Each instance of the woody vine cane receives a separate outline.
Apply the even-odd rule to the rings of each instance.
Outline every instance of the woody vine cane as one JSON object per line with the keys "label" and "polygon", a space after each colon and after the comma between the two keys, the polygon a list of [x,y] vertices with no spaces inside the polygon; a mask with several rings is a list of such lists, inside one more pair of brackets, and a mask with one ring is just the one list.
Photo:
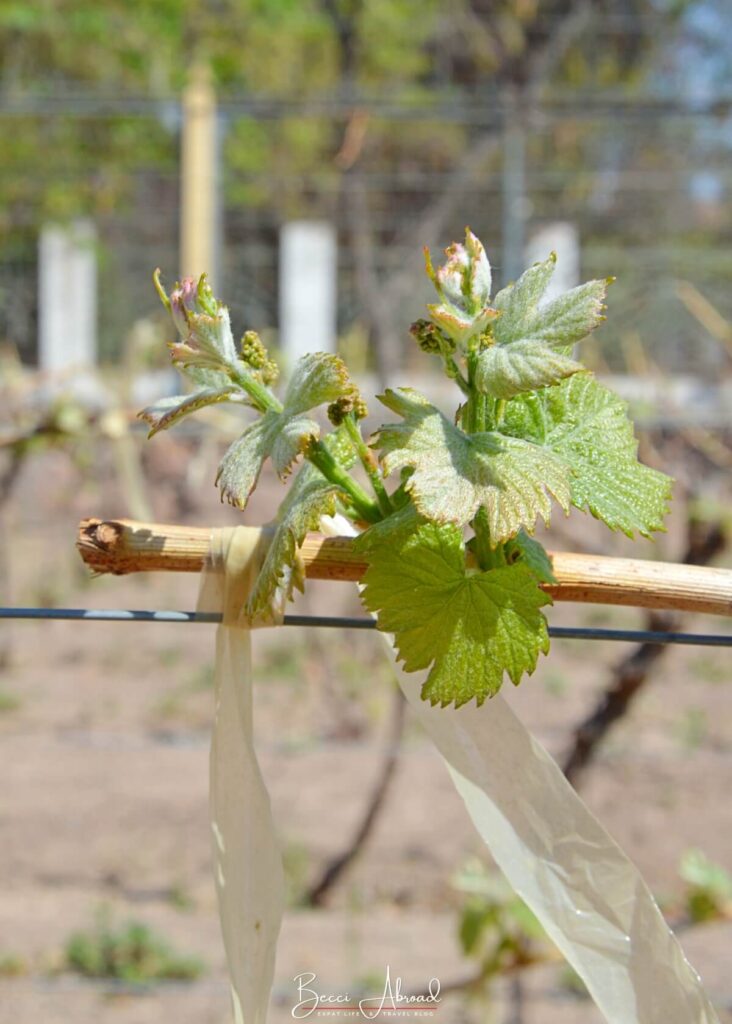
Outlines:
{"label": "woody vine cane", "polygon": [[[283,605],[305,578],[298,551],[308,533],[321,528],[355,535],[354,550],[366,563],[362,600],[392,641],[403,687],[446,760],[471,817],[515,887],[537,911],[552,938],[581,973],[608,1020],[648,1024],[715,1020],[714,1012],[637,875],[571,790],[562,787],[547,756],[513,718],[498,694],[505,675],[516,685],[550,646],[542,608],[551,601],[544,588],[554,583],[551,559],[532,535],[540,517],[548,526],[555,501],[566,514],[573,505],[631,536],[661,530],[670,495],[670,479],[637,461],[637,445],[624,403],[573,358],[572,348],[602,322],[607,281],[591,281],[548,303],[542,300],[555,267],[553,254],[492,297],[491,269],[480,241],[468,229],[464,244],[451,244],[441,267],[426,266],[439,298],[410,330],[422,350],[435,359],[460,394],[455,417],[448,417],[412,388],[389,389],[378,399],[394,416],[368,439],[361,432],[366,405],[339,357],[313,352],[297,362],[281,400],[274,392],[278,369],[253,331],[235,345],[227,310],[202,279],[182,281],[168,297],[156,273],[156,284],[180,337],[170,344],[173,361],[193,382],[193,393],[163,400],[140,413],[155,434],[205,406],[226,401],[248,407],[256,416],[225,454],[216,476],[222,499],[244,509],[267,458],[282,481],[295,472],[243,609],[248,623]],[[562,841],[557,820],[528,824],[527,799],[539,815],[553,807],[566,830]],[[332,429],[324,436],[312,413],[325,404]],[[490,761],[489,748],[496,740],[512,768]],[[511,801],[494,789],[496,774],[511,791]],[[517,873],[516,857],[530,870]],[[424,674],[415,692],[414,672]],[[571,919],[588,915],[584,926]]]}

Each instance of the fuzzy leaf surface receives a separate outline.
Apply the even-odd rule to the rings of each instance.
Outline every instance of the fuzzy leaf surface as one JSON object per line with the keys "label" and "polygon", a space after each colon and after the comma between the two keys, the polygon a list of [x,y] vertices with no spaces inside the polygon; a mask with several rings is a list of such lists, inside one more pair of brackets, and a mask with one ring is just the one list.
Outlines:
{"label": "fuzzy leaf surface", "polygon": [[423,396],[409,388],[386,392],[380,401],[403,417],[403,423],[380,427],[377,441],[386,471],[391,472],[407,467],[414,471],[404,485],[418,512],[431,522],[464,525],[472,519],[481,505],[486,507],[492,543],[500,543],[515,535],[522,526],[532,532],[539,515],[548,523],[551,513],[551,494],[566,511],[570,502],[569,473],[563,461],[550,450],[518,437],[504,435],[495,431],[468,435],[453,424]]}
{"label": "fuzzy leaf surface", "polygon": [[644,465],[637,460],[638,445],[624,400],[601,385],[590,373],[581,373],[534,394],[520,396],[508,403],[502,429],[544,447],[562,460],[571,471],[571,501],[576,507],[587,510],[614,530],[619,530],[631,537],[636,533],[645,536],[662,529],[671,493],[671,479],[664,474]]}
{"label": "fuzzy leaf surface", "polygon": [[446,263],[435,271],[427,251],[427,271],[434,283],[442,301],[428,306],[433,322],[459,346],[465,343],[470,337],[483,331],[495,314],[495,310],[488,306],[492,283],[491,267],[482,244],[470,230],[466,229],[465,244],[454,243],[445,250],[447,258]]}
{"label": "fuzzy leaf surface", "polygon": [[148,437],[152,437],[161,430],[167,429],[177,423],[188,415],[208,406],[224,402],[237,402],[243,405],[244,397],[239,388],[229,383],[224,387],[200,390],[189,395],[164,398],[142,410],[137,416],[150,426]]}
{"label": "fuzzy leaf surface", "polygon": [[184,368],[191,367],[219,371],[238,365],[237,353],[231,327],[228,309],[220,303],[214,316],[204,312],[187,311],[186,318],[188,333],[180,340],[169,344],[173,361]]}
{"label": "fuzzy leaf surface", "polygon": [[518,559],[527,565],[537,579],[543,583],[556,583],[551,560],[544,546],[534,538],[529,536],[522,530],[506,544],[506,552],[510,561]]}
{"label": "fuzzy leaf surface", "polygon": [[533,339],[521,339],[511,343],[494,345],[482,351],[478,358],[475,381],[478,390],[497,399],[510,399],[518,394],[551,385],[583,369],[582,364],[551,348],[542,341]]}
{"label": "fuzzy leaf surface", "polygon": [[336,497],[340,490],[337,486],[330,484],[314,466],[307,462],[297,473],[279,510],[272,540],[248,601],[247,614],[253,616],[266,610],[278,589],[284,589],[289,597],[294,587],[302,588],[302,580],[296,564],[298,550],[308,533],[318,529],[321,516],[336,514]]}
{"label": "fuzzy leaf surface", "polygon": [[195,385],[202,389],[216,389],[228,386],[232,384],[230,376],[222,371],[204,368],[196,366],[189,366],[179,368]]}
{"label": "fuzzy leaf surface", "polygon": [[[253,616],[266,610],[278,591],[283,591],[289,599],[295,587],[302,590],[303,580],[296,554],[308,533],[319,530],[321,516],[331,516],[337,512],[337,498],[341,490],[326,479],[312,463],[305,463],[294,478],[276,516],[273,536],[247,605],[247,614]],[[344,430],[336,430],[323,441],[331,454],[348,470],[356,462],[356,456]]]}
{"label": "fuzzy leaf surface", "polygon": [[457,527],[426,524],[400,544],[385,544],[371,548],[362,597],[368,609],[377,614],[379,628],[395,635],[396,648],[407,672],[431,668],[421,694],[434,705],[458,707],[474,698],[479,705],[499,691],[506,674],[516,686],[524,674],[533,672],[540,652],[548,652],[549,638],[541,608],[550,602],[527,565],[517,564],[483,572],[467,571],[461,531]]}
{"label": "fuzzy leaf surface", "polygon": [[532,266],[513,284],[509,285],[496,295],[495,306],[501,313],[494,325],[494,338],[499,345],[507,345],[524,340],[539,341],[550,347],[569,346],[582,339],[602,322],[607,280],[593,280],[573,289],[542,306],[540,302],[554,272],[556,257],[553,253],[548,259]]}
{"label": "fuzzy leaf surface", "polygon": [[287,389],[281,411],[268,410],[244,431],[240,438],[231,445],[221,461],[217,477],[222,499],[239,508],[244,508],[256,484],[264,462],[269,456],[280,479],[285,479],[309,438],[321,436],[318,422],[303,414],[318,405],[352,393],[353,387],[344,364],[339,357],[323,353],[309,353],[302,357],[296,365]]}
{"label": "fuzzy leaf surface", "polygon": [[352,393],[354,388],[345,365],[339,356],[323,353],[308,353],[299,359],[294,368],[285,395],[283,412],[290,416],[294,416]]}

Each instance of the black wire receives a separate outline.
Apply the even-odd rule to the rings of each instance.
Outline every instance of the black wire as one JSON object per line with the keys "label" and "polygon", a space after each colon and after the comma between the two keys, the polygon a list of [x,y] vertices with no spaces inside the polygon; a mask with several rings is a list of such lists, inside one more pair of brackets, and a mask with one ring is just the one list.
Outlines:
{"label": "black wire", "polygon": [[[47,608],[19,608],[1,607],[0,619],[31,620],[65,620],[107,622],[199,623],[213,624],[222,622],[219,613],[202,613],[189,611],[151,610]],[[556,639],[575,639],[723,647],[732,647],[732,634],[700,634],[656,631],[611,629],[592,627],[565,627],[549,626],[549,635]],[[283,622],[285,626],[368,630],[377,628],[372,618],[298,615],[286,615]]]}

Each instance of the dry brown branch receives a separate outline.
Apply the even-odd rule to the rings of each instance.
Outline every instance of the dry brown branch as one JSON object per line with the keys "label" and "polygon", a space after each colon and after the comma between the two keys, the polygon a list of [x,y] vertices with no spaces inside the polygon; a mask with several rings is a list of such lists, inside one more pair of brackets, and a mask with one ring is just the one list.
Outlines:
{"label": "dry brown branch", "polygon": [[395,687],[393,693],[390,733],[384,758],[377,778],[353,836],[347,846],[326,864],[320,875],[307,892],[304,901],[308,906],[323,906],[331,892],[345,872],[364,848],[383,807],[398,765],[405,718],[405,701],[399,688]]}
{"label": "dry brown branch", "polygon": [[[732,571],[716,568],[563,552],[550,553],[557,582],[543,587],[555,600],[701,612],[722,615],[732,615]],[[139,523],[124,519],[112,520],[86,519],[80,524],[77,545],[83,560],[94,572],[120,574],[152,570],[199,572],[207,557],[211,528]],[[325,538],[310,534],[301,549],[307,577],[319,579],[358,581],[366,569],[364,559],[355,554],[350,538]]]}

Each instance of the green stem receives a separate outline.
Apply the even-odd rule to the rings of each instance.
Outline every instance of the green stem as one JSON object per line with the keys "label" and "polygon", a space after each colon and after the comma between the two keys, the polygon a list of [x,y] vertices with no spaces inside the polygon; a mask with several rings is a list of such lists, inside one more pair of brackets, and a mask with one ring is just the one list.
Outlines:
{"label": "green stem", "polygon": [[[331,454],[320,441],[313,441],[305,453],[305,457],[318,468],[328,481],[338,486],[347,493],[358,515],[365,520],[372,523],[381,520],[387,513],[381,511],[379,507]],[[252,399],[256,407],[262,412],[282,412],[283,406],[267,387],[250,375],[231,367],[229,371],[230,376]]]}
{"label": "green stem", "polygon": [[283,408],[282,404],[266,386],[251,375],[240,371],[232,365],[229,369],[229,377],[238,385],[252,398],[256,407],[262,412],[270,411],[281,412]]}
{"label": "green stem", "polygon": [[446,376],[455,381],[465,396],[470,397],[471,391],[469,384],[463,375],[454,359],[448,355],[443,355],[443,360]]}
{"label": "green stem", "polygon": [[305,457],[332,483],[340,487],[348,494],[355,509],[361,518],[370,523],[378,522],[384,517],[378,506],[361,487],[337,461],[325,447],[321,441],[312,441],[305,453]]}
{"label": "green stem", "polygon": [[475,411],[474,416],[476,432],[484,432],[487,428],[487,396],[481,393],[474,394],[475,406]]}
{"label": "green stem", "polygon": [[481,507],[472,521],[471,524],[475,534],[475,541],[474,550],[475,556],[481,569],[485,571],[493,567],[495,563],[494,551],[491,547],[490,540],[490,530],[486,511],[485,507]]}
{"label": "green stem", "polygon": [[376,464],[375,457],[364,441],[359,425],[353,413],[349,413],[345,417],[343,422],[373,489],[380,509],[385,518],[393,512],[393,507],[386,491],[382,477]]}
{"label": "green stem", "polygon": [[486,424],[486,406],[485,397],[475,387],[474,380],[477,358],[475,353],[469,353],[467,363],[468,369],[467,390],[468,400],[463,419],[463,429],[468,433],[475,433],[485,430]]}
{"label": "green stem", "polygon": [[[486,396],[477,390],[474,383],[475,373],[477,362],[477,353],[471,353],[468,357],[468,381],[470,394],[467,405],[466,414],[466,431],[472,433],[482,432],[486,430],[488,405]],[[475,536],[475,541],[473,547],[475,556],[481,569],[485,571],[496,565],[496,554],[491,544],[490,529],[487,512],[484,506],[481,506],[471,523]]]}
{"label": "green stem", "polygon": [[504,418],[507,401],[506,399],[500,399],[496,402],[495,411],[495,426],[498,427],[502,424]]}

